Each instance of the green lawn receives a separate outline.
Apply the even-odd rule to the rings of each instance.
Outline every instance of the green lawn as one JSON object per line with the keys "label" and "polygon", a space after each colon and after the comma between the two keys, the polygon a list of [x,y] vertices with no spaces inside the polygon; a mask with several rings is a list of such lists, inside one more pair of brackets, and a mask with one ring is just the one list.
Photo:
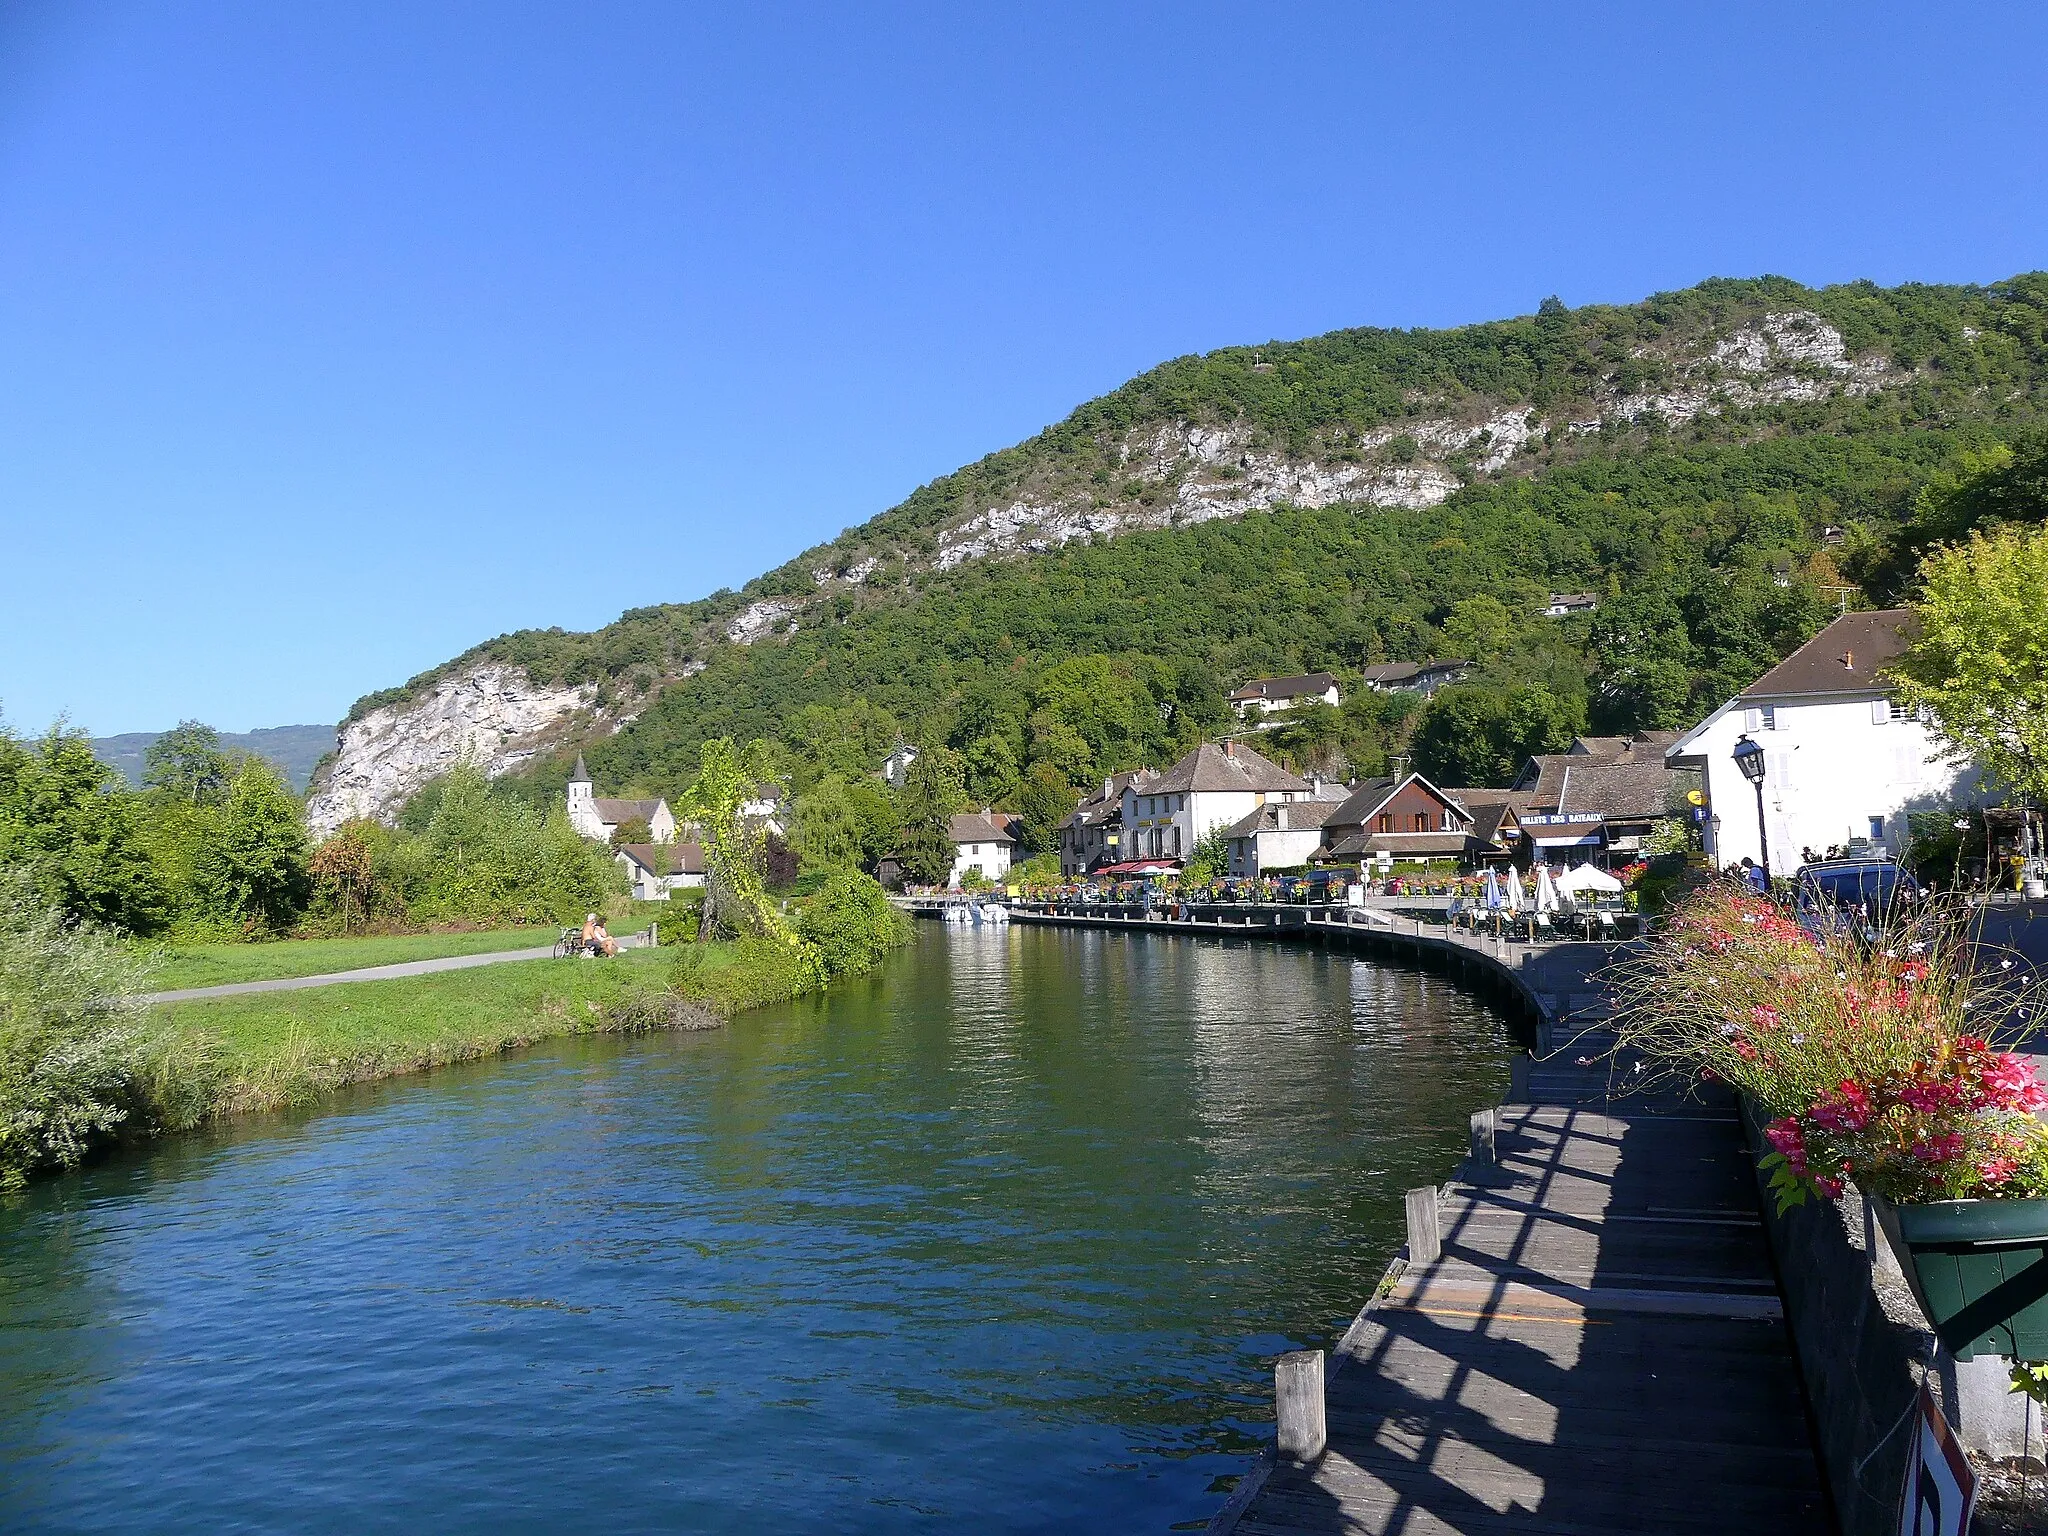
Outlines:
{"label": "green lawn", "polygon": [[164,1128],[185,1128],[215,1116],[306,1102],[335,1087],[490,1055],[556,1036],[697,1025],[791,995],[795,972],[763,941],[625,951],[610,960],[544,959],[419,976],[159,1005],[154,1015],[158,1033],[144,1085]]}
{"label": "green lawn", "polygon": [[304,1102],[333,1087],[484,1056],[554,1036],[648,1027],[631,1003],[664,992],[673,953],[634,950],[605,961],[545,959],[422,976],[161,1005],[156,1014],[164,1045],[152,1088],[166,1122],[186,1126],[218,1114]]}
{"label": "green lawn", "polygon": [[[416,960],[550,946],[561,931],[558,925],[477,932],[269,942],[169,946],[162,951],[164,961],[149,983],[153,990],[167,991],[251,981],[310,976]],[[612,928],[615,933],[636,932],[645,927],[645,918],[623,920]]]}

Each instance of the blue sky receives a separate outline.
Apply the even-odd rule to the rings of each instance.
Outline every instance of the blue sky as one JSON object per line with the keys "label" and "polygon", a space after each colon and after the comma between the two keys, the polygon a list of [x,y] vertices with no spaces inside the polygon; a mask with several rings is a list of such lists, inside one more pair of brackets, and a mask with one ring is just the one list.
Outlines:
{"label": "blue sky", "polygon": [[0,4],[0,709],[18,730],[66,715],[98,732],[158,728],[193,715],[228,729],[337,719],[353,700],[510,628],[599,626],[626,608],[733,586],[1168,356],[1361,324],[1438,326],[1525,312],[1553,291],[1570,303],[1628,300],[1715,274],[1985,282],[2048,264],[2048,165],[2039,153],[2037,61],[2048,51],[2048,13],[2036,6],[900,6],[161,3]]}

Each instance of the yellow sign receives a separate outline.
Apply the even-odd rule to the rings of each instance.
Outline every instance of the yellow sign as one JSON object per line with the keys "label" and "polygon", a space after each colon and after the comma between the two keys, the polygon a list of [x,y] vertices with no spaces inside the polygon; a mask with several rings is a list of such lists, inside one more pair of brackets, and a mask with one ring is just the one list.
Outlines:
{"label": "yellow sign", "polygon": [[1688,803],[1696,807],[1705,805],[1705,796],[1701,791],[1696,789],[1688,792],[1687,797]]}

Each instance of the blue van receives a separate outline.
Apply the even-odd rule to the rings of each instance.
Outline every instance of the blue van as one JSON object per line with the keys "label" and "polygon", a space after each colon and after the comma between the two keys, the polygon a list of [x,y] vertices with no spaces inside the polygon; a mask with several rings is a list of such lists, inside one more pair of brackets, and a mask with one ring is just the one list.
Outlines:
{"label": "blue van", "polygon": [[1849,859],[1818,862],[1801,867],[1795,878],[1796,918],[1807,931],[1819,937],[1851,929],[1864,939],[1874,938],[1880,926],[1898,914],[1902,906],[1918,903],[1924,893],[1911,875],[1887,860]]}

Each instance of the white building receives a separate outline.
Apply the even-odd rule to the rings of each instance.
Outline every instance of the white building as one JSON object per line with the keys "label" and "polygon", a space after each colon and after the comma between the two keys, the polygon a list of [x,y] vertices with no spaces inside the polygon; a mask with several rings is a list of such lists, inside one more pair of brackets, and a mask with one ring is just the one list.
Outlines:
{"label": "white building", "polygon": [[1976,770],[1944,758],[1937,733],[1898,700],[1880,674],[1907,648],[1910,611],[1899,609],[1846,614],[1666,749],[1666,765],[1703,772],[1706,800],[1706,849],[1721,867],[1760,858],[1756,793],[1731,756],[1745,734],[1764,749],[1763,816],[1773,874],[1791,874],[1808,850],[1822,856],[1832,846],[1854,843],[1896,857],[1902,848],[1908,811],[1977,803],[1981,797]]}
{"label": "white building", "polygon": [[1288,712],[1312,703],[1339,704],[1341,697],[1336,677],[1326,672],[1294,676],[1252,679],[1231,693],[1229,701],[1240,719],[1250,717],[1254,710],[1265,716]]}
{"label": "white building", "polygon": [[950,818],[949,833],[955,848],[955,859],[947,883],[957,888],[971,872],[990,882],[1000,883],[1009,871],[1015,840],[1006,826],[1007,817],[985,810],[958,814]]}
{"label": "white building", "polygon": [[1324,824],[1338,808],[1337,802],[1312,799],[1298,802],[1275,801],[1260,807],[1229,827],[1228,873],[1235,878],[1253,878],[1269,870],[1295,869],[1308,864],[1322,846]]}
{"label": "white building", "polygon": [[626,870],[635,900],[667,900],[674,889],[701,886],[705,883],[704,861],[701,846],[693,842],[665,844],[632,844],[620,846],[616,851],[616,861]]}
{"label": "white building", "polygon": [[648,822],[651,841],[657,844],[674,843],[677,832],[676,821],[664,799],[616,799],[596,797],[583,757],[579,752],[566,792],[568,818],[576,831],[587,838],[608,842],[621,824],[638,819]]}
{"label": "white building", "polygon": [[919,755],[916,747],[906,743],[899,743],[884,761],[881,771],[881,778],[890,788],[901,789],[907,782],[909,769]]}
{"label": "white building", "polygon": [[1231,826],[1269,802],[1306,801],[1314,796],[1312,786],[1241,743],[1229,741],[1219,744],[1204,743],[1153,780],[1124,787],[1122,860],[1147,859],[1184,859],[1213,828]]}
{"label": "white building", "polygon": [[1359,675],[1364,685],[1373,692],[1416,691],[1428,697],[1444,686],[1460,681],[1472,669],[1470,661],[1433,659],[1422,662],[1395,661],[1365,666]]}

